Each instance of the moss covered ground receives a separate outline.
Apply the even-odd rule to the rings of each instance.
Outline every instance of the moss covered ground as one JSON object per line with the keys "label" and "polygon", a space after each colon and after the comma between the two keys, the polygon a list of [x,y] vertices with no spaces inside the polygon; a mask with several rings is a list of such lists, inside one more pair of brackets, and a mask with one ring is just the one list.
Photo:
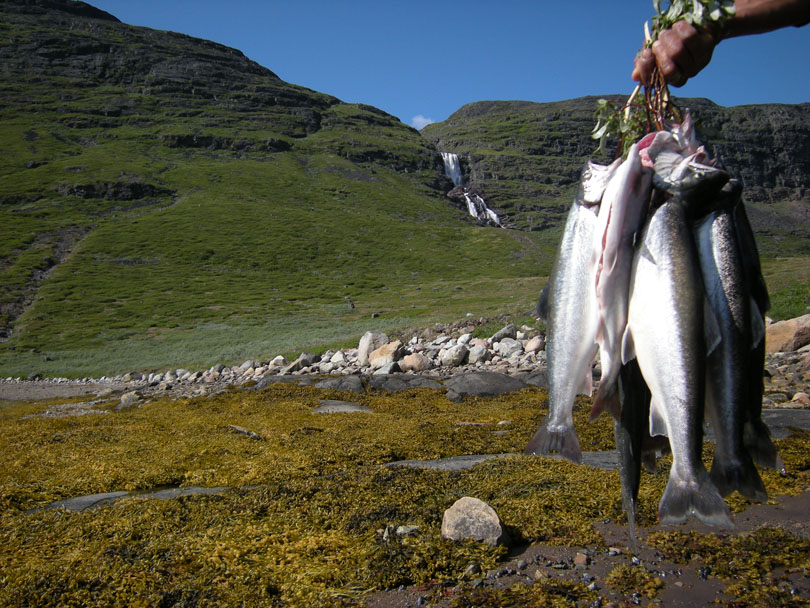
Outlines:
{"label": "moss covered ground", "polygon": [[[492,460],[466,471],[446,472],[384,465],[403,459],[429,459],[466,454],[521,452],[545,411],[545,393],[537,388],[499,397],[449,401],[442,392],[422,389],[398,393],[348,394],[278,383],[260,391],[236,390],[205,398],[153,401],[136,409],[115,411],[113,401],[96,407],[109,413],[71,418],[28,417],[44,410],[46,404],[17,403],[0,409],[0,554],[1,606],[316,606],[361,605],[367,593],[407,585],[461,580],[467,566],[475,561],[485,570],[496,566],[506,550],[469,542],[455,544],[440,538],[442,512],[463,495],[475,496],[493,505],[517,542],[580,546],[605,544],[595,525],[607,518],[623,522],[618,474],[551,459],[518,456]],[[456,606],[521,606],[566,605],[570,598],[588,599],[592,594],[581,585],[545,581],[531,589],[504,591],[471,587],[455,598]],[[42,508],[57,500],[86,494],[176,486],[228,486],[224,493],[165,501],[133,497],[91,511],[75,512]],[[799,493],[806,487],[810,437],[807,433],[778,441],[789,473],[783,477],[763,471],[769,494]],[[584,450],[612,449],[612,426],[606,416],[588,426],[589,404],[582,400],[576,408],[576,422]],[[664,459],[657,474],[642,478],[640,525],[652,525],[669,466]],[[321,399],[348,399],[369,406],[374,414],[312,414]],[[419,526],[414,535],[382,537],[381,530],[402,525]],[[233,424],[264,436],[263,442],[232,431]],[[747,505],[735,496],[728,502],[735,511]],[[802,567],[787,549],[787,565]],[[685,543],[674,537],[671,552]]]}

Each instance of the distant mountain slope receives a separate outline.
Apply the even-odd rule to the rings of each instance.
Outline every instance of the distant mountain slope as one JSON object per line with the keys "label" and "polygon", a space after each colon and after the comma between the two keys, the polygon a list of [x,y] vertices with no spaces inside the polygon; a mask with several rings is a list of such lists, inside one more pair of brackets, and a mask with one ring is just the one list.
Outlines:
{"label": "distant mountain slope", "polygon": [[[484,101],[465,105],[443,122],[426,126],[421,133],[442,151],[455,152],[460,156],[470,186],[482,192],[489,205],[506,216],[514,227],[535,230],[560,225],[575,190],[581,168],[589,158],[594,159],[595,142],[590,139],[597,97],[585,97],[560,102],[538,103],[519,101]],[[788,105],[773,104],[724,108],[704,99],[678,99],[678,105],[691,110],[700,127],[702,140],[735,176],[742,180],[755,225],[767,250],[772,253],[810,252],[810,104]],[[609,96],[621,100],[621,95]]]}
{"label": "distant mountain slope", "polygon": [[157,348],[166,335],[176,336],[212,324],[259,324],[271,319],[334,317],[336,322],[368,315],[368,309],[347,311],[346,296],[407,316],[401,294],[447,277],[461,282],[482,277],[536,276],[550,265],[551,248],[535,246],[523,235],[478,226],[443,196],[450,187],[438,151],[415,130],[377,108],[351,103],[285,82],[235,49],[180,34],[130,26],[84,3],[67,0],[0,1],[0,280],[0,365],[27,357],[75,357],[92,348],[130,350],[145,341]]}

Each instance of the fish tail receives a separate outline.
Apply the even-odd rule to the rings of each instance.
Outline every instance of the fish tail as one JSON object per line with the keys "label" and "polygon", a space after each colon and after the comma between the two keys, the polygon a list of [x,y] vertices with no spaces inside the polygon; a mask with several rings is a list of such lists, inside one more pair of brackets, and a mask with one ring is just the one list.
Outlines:
{"label": "fish tail", "polygon": [[779,471],[784,471],[784,464],[771,438],[769,429],[765,423],[760,418],[748,421],[744,424],[743,431],[743,443],[754,461],[761,466]]}
{"label": "fish tail", "polygon": [[608,388],[604,383],[600,383],[599,387],[595,396],[592,408],[590,413],[589,422],[593,422],[605,411],[609,412],[615,420],[621,420],[621,405],[620,396],[615,383],[612,383]]}
{"label": "fish tail", "polygon": [[664,524],[678,524],[687,520],[691,515],[695,515],[701,522],[710,525],[725,528],[733,528],[728,508],[709,477],[705,470],[698,475],[697,481],[684,481],[671,474],[663,496],[659,505],[659,520]]}
{"label": "fish tail", "polygon": [[576,431],[572,425],[551,425],[547,417],[528,444],[525,450],[526,455],[545,455],[556,451],[563,457],[575,463],[581,463],[582,455]]}
{"label": "fish tail", "polygon": [[753,501],[762,503],[767,501],[767,493],[761,478],[750,457],[740,462],[727,462],[715,455],[710,474],[710,478],[722,496],[726,496],[736,490],[743,496]]}

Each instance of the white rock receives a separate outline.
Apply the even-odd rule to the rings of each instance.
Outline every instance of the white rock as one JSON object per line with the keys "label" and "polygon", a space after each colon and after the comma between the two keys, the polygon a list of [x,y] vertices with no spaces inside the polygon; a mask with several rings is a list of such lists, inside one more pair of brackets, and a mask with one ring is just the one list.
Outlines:
{"label": "white rock", "polygon": [[283,367],[287,365],[286,359],[283,356],[279,355],[273,359],[269,362],[268,367],[271,368]]}
{"label": "white rock", "polygon": [[463,497],[457,501],[448,509],[444,513],[441,528],[441,533],[444,538],[455,541],[470,539],[481,541],[493,546],[500,544],[508,544],[508,536],[500,519],[494,509],[483,501],[472,497]]}
{"label": "white rock", "polygon": [[460,336],[457,341],[458,344],[462,344],[465,345],[469,344],[473,337],[472,333],[465,333]]}
{"label": "white rock", "polygon": [[361,338],[359,343],[357,355],[358,363],[362,366],[368,365],[370,354],[390,341],[388,337],[385,333],[367,331]]}
{"label": "white rock", "polygon": [[468,354],[468,364],[476,364],[480,362],[485,362],[491,359],[491,354],[488,349],[484,346],[479,345],[473,347]]}
{"label": "white rock", "polygon": [[444,351],[443,355],[440,354],[440,361],[442,366],[450,367],[454,367],[462,364],[467,357],[469,352],[468,348],[462,344],[458,344]]}

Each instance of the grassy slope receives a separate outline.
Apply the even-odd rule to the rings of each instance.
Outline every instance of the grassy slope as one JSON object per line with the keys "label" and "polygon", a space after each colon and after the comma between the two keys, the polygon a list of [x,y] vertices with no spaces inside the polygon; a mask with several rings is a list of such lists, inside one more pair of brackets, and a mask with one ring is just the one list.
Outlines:
{"label": "grassy slope", "polygon": [[[61,374],[79,375],[265,357],[351,338],[368,329],[389,329],[453,318],[469,312],[479,316],[516,308],[531,309],[554,250],[525,234],[477,226],[450,205],[436,186],[443,178],[438,153],[416,131],[374,108],[348,103],[283,82],[244,61],[236,63],[218,47],[199,49],[191,38],[92,20],[79,21],[74,35],[105,43],[122,38],[121,54],[134,46],[147,47],[161,59],[207,52],[206,65],[228,62],[227,87],[202,94],[194,83],[152,80],[149,87],[68,77],[72,58],[62,60],[67,66],[4,82],[6,101],[0,126],[0,185],[0,303],[15,304],[35,285],[35,300],[15,322],[13,338],[0,346],[0,375]],[[35,46],[43,28],[53,36],[69,37],[60,27],[18,22],[15,35]],[[134,185],[147,191],[129,199],[119,191]],[[352,297],[357,309],[349,311],[344,296]]]}

